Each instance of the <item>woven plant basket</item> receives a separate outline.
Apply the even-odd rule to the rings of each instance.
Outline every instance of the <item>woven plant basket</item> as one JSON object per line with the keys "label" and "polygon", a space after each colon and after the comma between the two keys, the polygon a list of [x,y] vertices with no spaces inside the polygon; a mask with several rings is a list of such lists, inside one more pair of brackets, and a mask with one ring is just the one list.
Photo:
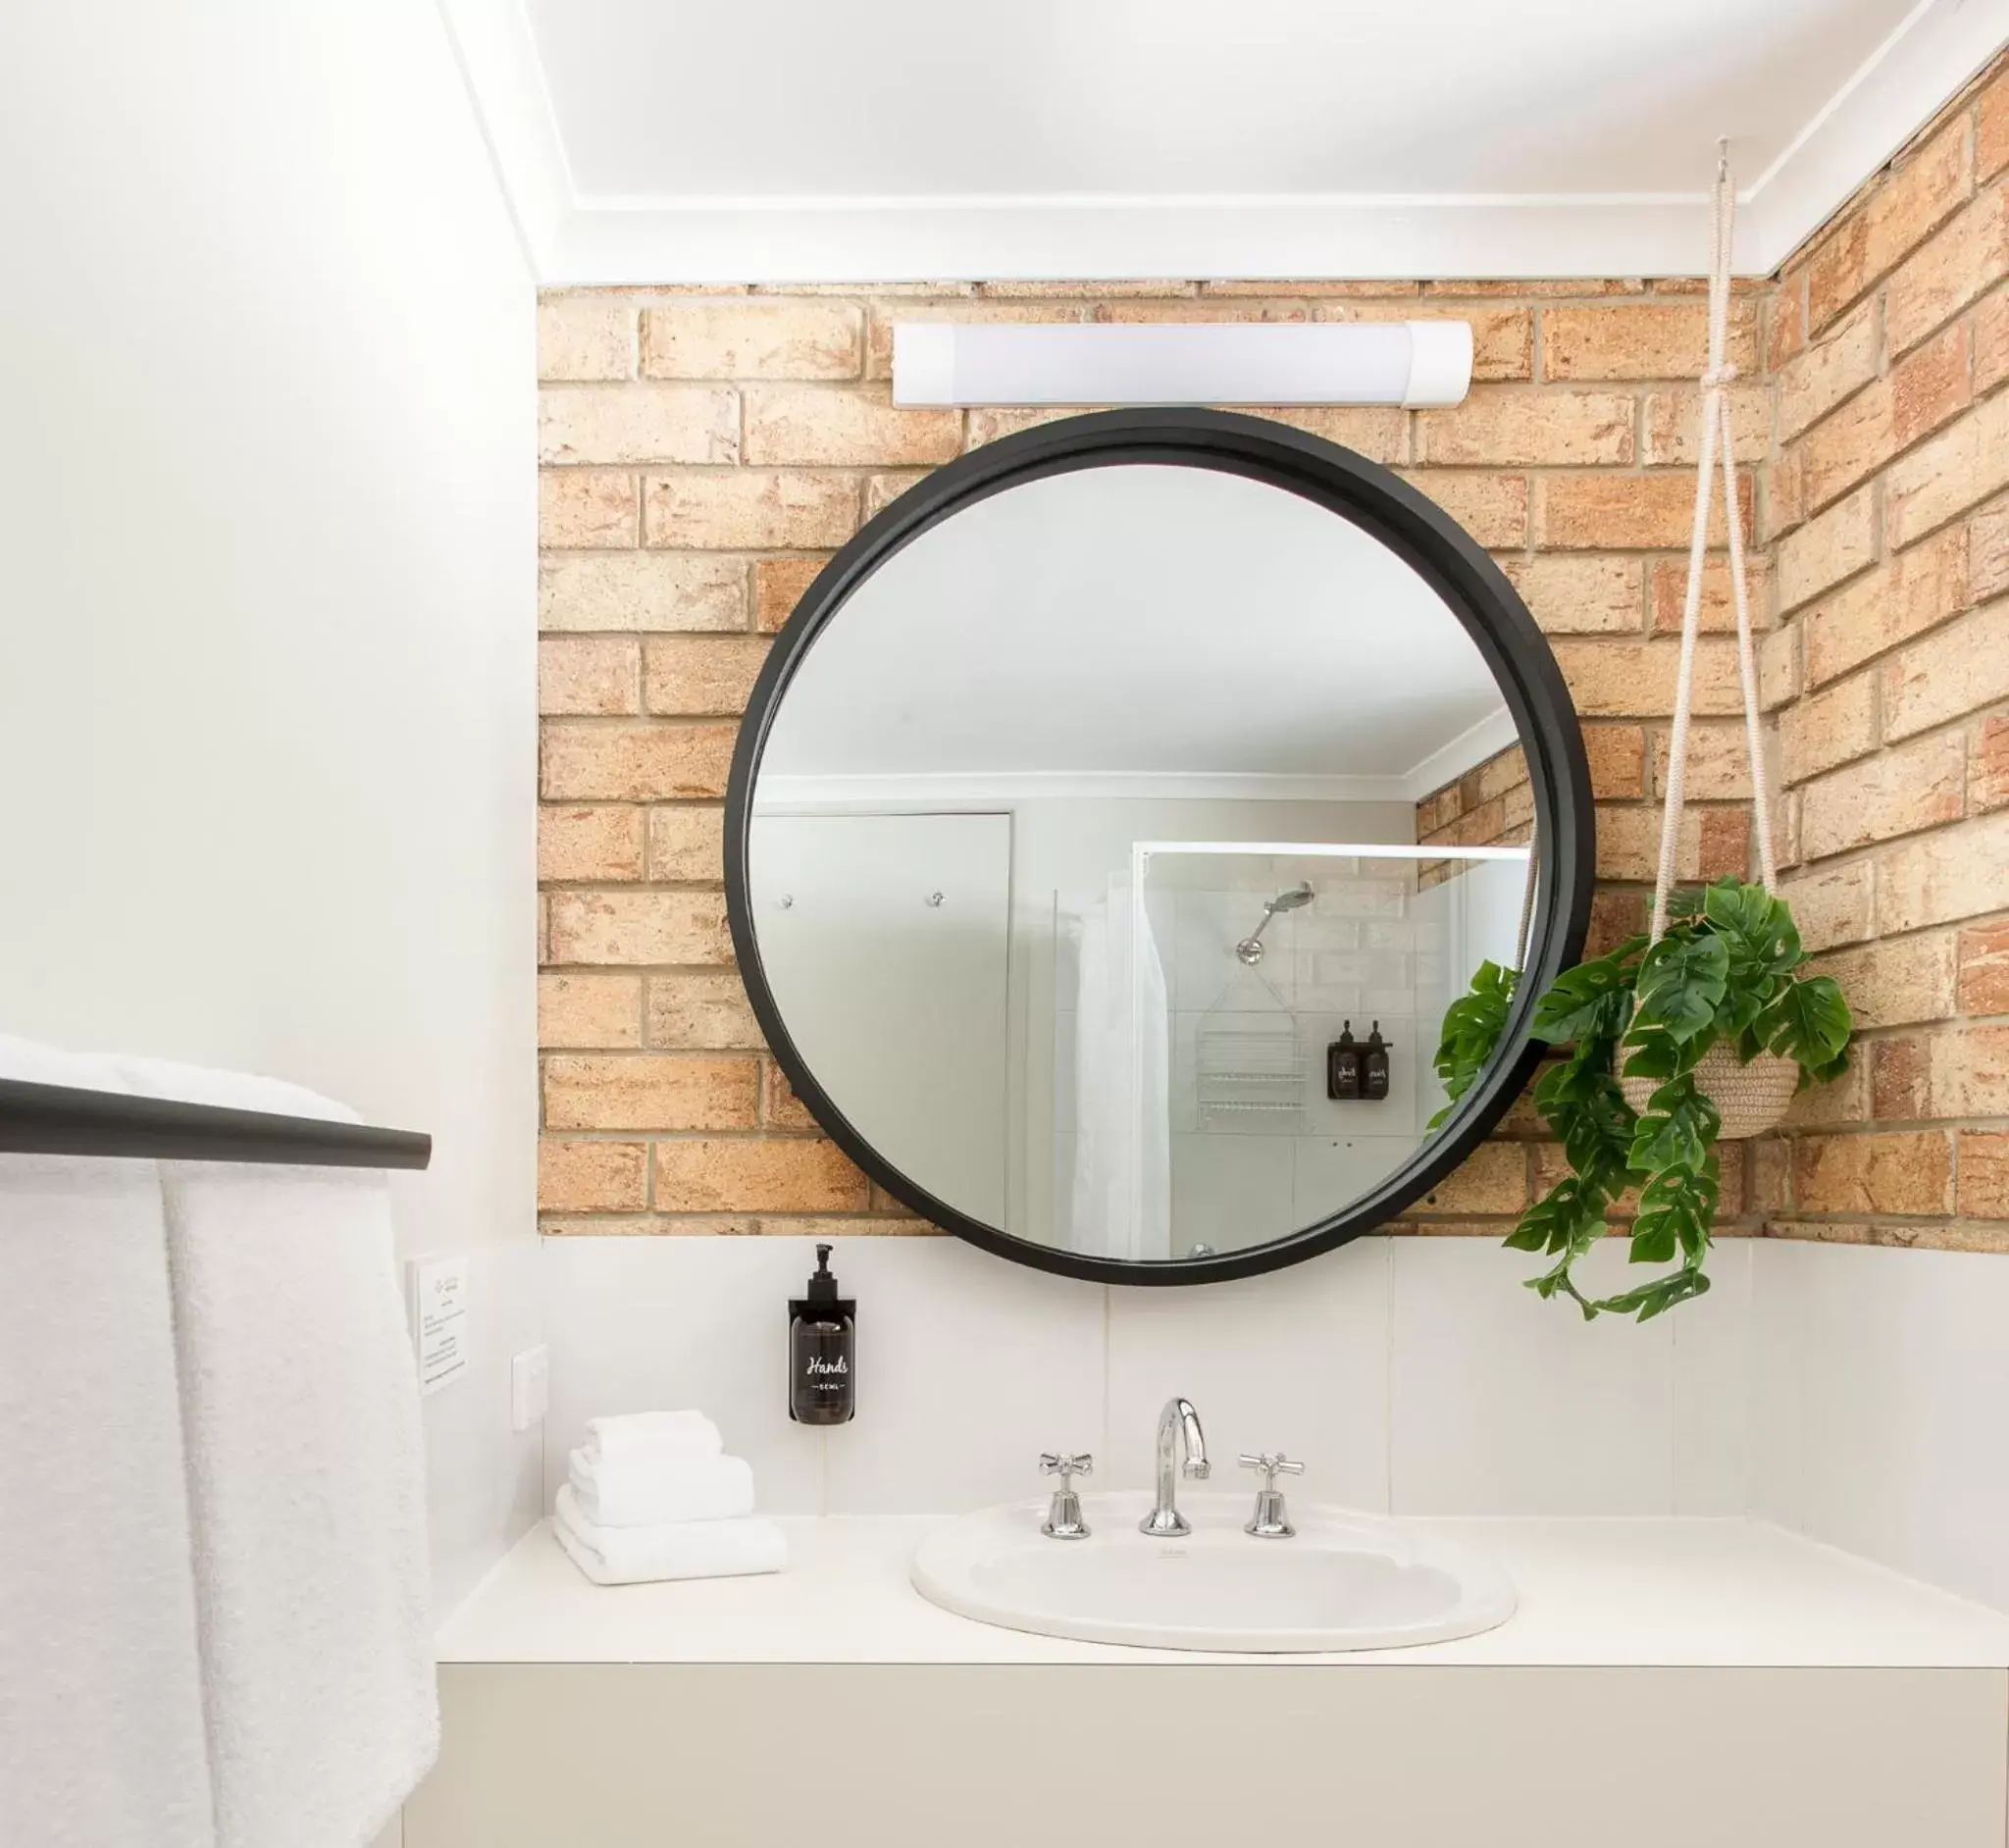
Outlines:
{"label": "woven plant basket", "polygon": [[[1798,1087],[1799,1067],[1794,1061],[1763,1052],[1747,1064],[1739,1061],[1732,1047],[1721,1042],[1705,1052],[1695,1071],[1696,1086],[1715,1104],[1721,1115],[1720,1143],[1755,1138],[1777,1127],[1789,1106]],[[1645,1114],[1659,1081],[1637,1077],[1622,1077],[1621,1086],[1626,1102],[1636,1114]]]}
{"label": "woven plant basket", "polygon": [[[1658,866],[1650,930],[1650,941],[1659,942],[1667,927],[1683,803],[1695,655],[1711,496],[1719,465],[1725,499],[1746,746],[1751,779],[1755,834],[1764,891],[1776,892],[1777,873],[1770,821],[1770,795],[1761,739],[1756,670],[1749,610],[1727,386],[1737,373],[1726,356],[1734,193],[1726,142],[1722,142],[1714,200],[1715,235],[1710,283],[1709,349],[1702,386],[1700,454]],[[1796,1092],[1800,1069],[1793,1061],[1766,1052],[1743,1064],[1729,1045],[1719,1044],[1705,1053],[1694,1074],[1698,1090],[1710,1099],[1721,1114],[1720,1141],[1749,1139],[1778,1126]],[[1651,1079],[1621,1077],[1622,1091],[1634,1111],[1643,1114],[1657,1086]]]}

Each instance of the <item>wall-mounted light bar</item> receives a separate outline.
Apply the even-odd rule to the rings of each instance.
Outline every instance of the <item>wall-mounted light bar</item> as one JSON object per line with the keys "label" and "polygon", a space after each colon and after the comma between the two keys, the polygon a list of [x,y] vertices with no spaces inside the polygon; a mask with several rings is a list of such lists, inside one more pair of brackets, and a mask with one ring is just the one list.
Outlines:
{"label": "wall-mounted light bar", "polygon": [[903,406],[1314,405],[1320,404],[1441,406],[1460,403],[1469,386],[1472,361],[1471,330],[1465,322],[1449,320],[1378,324],[1199,324],[1014,325],[897,324],[894,331],[894,402]]}

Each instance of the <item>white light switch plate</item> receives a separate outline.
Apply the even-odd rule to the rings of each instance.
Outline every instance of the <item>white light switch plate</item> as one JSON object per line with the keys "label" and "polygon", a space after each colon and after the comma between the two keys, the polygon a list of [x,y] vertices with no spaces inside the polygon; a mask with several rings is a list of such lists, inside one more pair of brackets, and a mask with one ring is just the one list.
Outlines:
{"label": "white light switch plate", "polygon": [[511,1370],[512,1400],[512,1429],[521,1433],[545,1417],[549,1399],[549,1359],[547,1346],[541,1345],[513,1356]]}
{"label": "white light switch plate", "polygon": [[416,1350],[421,1396],[431,1395],[464,1374],[469,1364],[469,1258],[464,1255],[449,1257],[429,1256],[412,1259],[407,1265],[412,1332]]}

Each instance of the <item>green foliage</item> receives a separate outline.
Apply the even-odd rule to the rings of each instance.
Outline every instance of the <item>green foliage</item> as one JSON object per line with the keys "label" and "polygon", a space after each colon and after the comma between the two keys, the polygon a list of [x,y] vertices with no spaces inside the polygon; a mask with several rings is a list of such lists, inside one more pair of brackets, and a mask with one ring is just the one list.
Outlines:
{"label": "green foliage", "polygon": [[[1527,1285],[1545,1299],[1568,1296],[1588,1318],[1604,1312],[1650,1318],[1710,1288],[1705,1266],[1720,1195],[1719,1111],[1695,1081],[1696,1067],[1712,1047],[1726,1042],[1744,1063],[1766,1050],[1799,1063],[1802,1086],[1830,1080],[1844,1070],[1852,1020],[1846,1001],[1830,978],[1797,974],[1807,957],[1787,905],[1757,887],[1729,878],[1674,899],[1666,936],[1649,948],[1641,937],[1564,973],[1538,1002],[1532,1019],[1535,1037],[1570,1050],[1546,1069],[1533,1095],[1537,1111],[1562,1141],[1571,1170],[1525,1212],[1505,1243],[1557,1260]],[[1676,1269],[1603,1301],[1586,1298],[1573,1281],[1572,1267],[1605,1234],[1613,1201],[1635,1185],[1640,1191],[1629,1255],[1633,1262],[1677,1265]],[[1634,1116],[1615,1073],[1656,1082],[1645,1112]]]}
{"label": "green foliage", "polygon": [[1454,1111],[1457,1104],[1489,1061],[1506,1024],[1519,973],[1486,959],[1475,972],[1469,992],[1448,1007],[1434,1066],[1449,1100],[1431,1118],[1425,1129],[1436,1130]]}

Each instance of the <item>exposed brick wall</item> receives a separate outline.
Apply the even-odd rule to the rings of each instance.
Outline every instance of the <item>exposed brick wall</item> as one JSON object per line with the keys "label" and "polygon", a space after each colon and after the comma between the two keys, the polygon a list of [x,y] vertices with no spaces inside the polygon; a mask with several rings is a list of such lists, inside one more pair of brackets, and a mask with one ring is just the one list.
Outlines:
{"label": "exposed brick wall", "polygon": [[[1415,827],[1418,844],[1462,847],[1526,844],[1532,833],[1533,799],[1523,751],[1514,744],[1417,801]],[[1460,863],[1448,860],[1420,861],[1417,871],[1417,887],[1425,889],[1454,876]]]}
{"label": "exposed brick wall", "polygon": [[[869,289],[554,291],[542,300],[541,1008],[545,1111],[541,1207],[547,1232],[921,1231],[821,1140],[764,1052],[729,957],[719,857],[720,806],[737,715],[769,636],[832,548],[932,466],[1034,421],[1016,410],[895,411],[887,385],[894,320],[1385,319],[1451,314],[1474,325],[1475,385],[1456,409],[1274,412],[1400,470],[1491,548],[1550,638],[1582,716],[1600,813],[1594,947],[1639,925],[1653,869],[1685,562],[1706,314],[1699,283],[1611,279],[1576,282],[983,284]],[[1778,1233],[2009,1244],[2008,1047],[2009,935],[2009,294],[2003,289],[2009,77],[1952,109],[1791,267],[1782,283],[1740,286],[1732,334],[1735,412],[1767,681],[1792,792],[1783,820],[1797,904],[1858,1002],[1868,1053],[1836,1098],[1803,1104],[1803,1137],[1726,1152],[1724,1230],[1748,1230],[1745,1170]],[[1751,847],[1727,588],[1719,554],[1709,568],[1680,871],[1688,879],[1746,869]],[[1415,1230],[1496,1235],[1558,1164],[1524,1104],[1411,1218]]]}
{"label": "exposed brick wall", "polygon": [[1777,383],[1778,457],[1770,510],[1783,622],[1767,642],[1768,696],[1777,707],[1789,889],[1810,943],[1848,989],[1863,1032],[1847,1081],[1799,1101],[1789,1135],[1758,1151],[1754,1176],[1769,1230],[1779,1236],[2009,1250],[2009,69],[1999,68],[1932,126],[1784,270],[1770,331],[1768,362]]}

